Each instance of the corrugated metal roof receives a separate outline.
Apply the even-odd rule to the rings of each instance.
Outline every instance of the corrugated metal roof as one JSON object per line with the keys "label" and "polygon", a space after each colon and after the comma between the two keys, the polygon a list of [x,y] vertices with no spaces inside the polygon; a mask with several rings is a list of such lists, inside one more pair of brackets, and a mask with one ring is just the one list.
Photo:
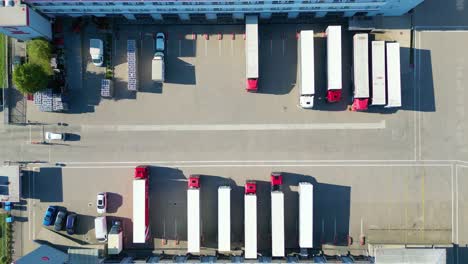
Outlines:
{"label": "corrugated metal roof", "polygon": [[99,255],[99,253],[97,249],[69,249],[68,252],[69,262],[67,263],[72,264],[94,264],[99,263],[98,253]]}

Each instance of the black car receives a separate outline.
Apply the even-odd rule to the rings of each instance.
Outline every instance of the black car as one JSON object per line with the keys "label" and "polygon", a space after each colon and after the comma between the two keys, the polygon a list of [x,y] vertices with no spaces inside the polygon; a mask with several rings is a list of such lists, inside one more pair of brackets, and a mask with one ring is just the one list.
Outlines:
{"label": "black car", "polygon": [[62,230],[64,225],[67,213],[65,210],[60,210],[57,215],[56,218],[54,225],[54,230],[58,231]]}
{"label": "black car", "polygon": [[66,230],[67,234],[72,235],[75,233],[75,228],[77,220],[77,214],[73,213],[69,213],[66,220]]}

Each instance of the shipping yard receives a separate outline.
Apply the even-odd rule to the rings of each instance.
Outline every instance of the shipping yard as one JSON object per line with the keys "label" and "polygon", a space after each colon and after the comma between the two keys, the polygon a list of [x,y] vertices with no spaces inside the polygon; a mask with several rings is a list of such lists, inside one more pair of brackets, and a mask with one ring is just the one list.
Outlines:
{"label": "shipping yard", "polygon": [[[2,95],[3,122],[0,126],[0,175],[0,195],[8,233],[3,263],[183,263],[187,262],[284,263],[465,263],[468,259],[467,206],[467,157],[465,83],[468,57],[464,51],[468,40],[462,7],[443,6],[431,0],[396,3],[392,0],[375,3],[298,3],[231,3],[232,11],[222,2],[125,1],[112,3],[28,0],[19,3],[6,1],[0,7],[0,32],[8,36],[6,75],[9,79]],[[37,89],[18,75],[36,63],[50,72],[46,89]],[[50,56],[44,67],[34,51],[49,45]],[[425,20],[439,10],[443,17]],[[196,13],[211,8],[219,12]],[[328,10],[308,12],[308,7]],[[444,16],[458,18],[450,22]]]}

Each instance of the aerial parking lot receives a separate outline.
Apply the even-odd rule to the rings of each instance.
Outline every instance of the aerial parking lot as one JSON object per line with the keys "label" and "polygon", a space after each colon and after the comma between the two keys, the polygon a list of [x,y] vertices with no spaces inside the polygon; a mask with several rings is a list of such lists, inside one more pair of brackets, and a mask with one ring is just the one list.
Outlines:
{"label": "aerial parking lot", "polygon": [[[91,24],[80,33],[66,32],[67,69],[71,99],[69,113],[42,113],[29,101],[27,109],[28,119],[39,124],[20,128],[5,128],[4,150],[0,155],[5,160],[30,160],[34,171],[26,176],[23,187],[27,206],[21,215],[29,220],[22,223],[23,253],[35,248],[32,239],[48,240],[57,235],[41,225],[44,212],[49,205],[58,205],[78,214],[77,235],[63,236],[77,244],[98,245],[94,233],[97,192],[109,192],[108,220],[122,219],[125,234],[123,247],[129,251],[138,249],[185,254],[187,245],[187,178],[192,174],[201,174],[201,247],[211,254],[217,244],[216,190],[219,185],[231,185],[232,245],[233,251],[243,248],[243,186],[247,180],[256,180],[258,184],[258,250],[267,255],[271,249],[270,198],[269,176],[272,171],[284,171],[285,215],[285,246],[291,253],[298,248],[298,183],[304,181],[314,184],[314,247],[331,248],[346,246],[357,255],[365,254],[368,244],[443,245],[468,243],[464,225],[468,210],[465,202],[466,169],[468,154],[466,134],[466,93],[463,88],[467,73],[465,45],[468,36],[466,32],[390,30],[371,33],[370,39],[400,42],[402,93],[402,107],[393,109],[372,106],[365,112],[349,111],[352,100],[352,76],[353,32],[342,28],[343,99],[337,104],[326,103],[327,71],[325,24],[259,24],[259,92],[246,92],[245,25],[146,25],[118,24],[111,36],[110,55],[114,72],[114,93],[112,98],[101,98],[100,93],[101,79],[105,78],[106,68],[93,65],[89,52],[90,39],[99,38],[107,41],[108,35]],[[150,195],[150,240],[143,245],[132,244],[132,179],[134,167],[141,164],[151,166]],[[313,29],[315,33],[315,105],[312,110],[299,107],[298,30]],[[157,31],[165,33],[166,81],[161,85],[151,81],[151,62],[155,49],[154,35]],[[138,92],[128,90],[127,42],[130,38],[136,40]],[[42,140],[45,132],[70,133],[72,140],[30,144]],[[452,43],[450,50],[445,49],[446,42]]]}
{"label": "aerial parking lot", "polygon": [[[267,254],[271,248],[269,178],[271,170],[283,171],[285,203],[285,247],[293,250],[298,247],[298,182],[311,182],[314,186],[314,245],[348,245],[348,235],[353,239],[354,250],[362,250],[359,244],[364,236],[365,243],[449,244],[455,234],[461,242],[467,239],[463,232],[452,233],[453,210],[451,202],[451,166],[438,164],[414,166],[406,164],[391,164],[327,165],[313,164],[294,167],[281,164],[262,167],[251,165],[236,167],[232,165],[226,167],[195,163],[191,164],[174,164],[174,168],[152,166],[150,170],[150,240],[145,244],[132,244],[132,188],[133,166],[119,166],[104,168],[75,167],[53,168],[42,167],[38,172],[28,174],[24,188],[29,208],[23,213],[31,218],[23,227],[23,234],[29,238],[47,240],[50,234],[42,232],[42,216],[48,205],[58,205],[78,214],[77,235],[70,236],[76,241],[87,244],[98,244],[94,237],[94,217],[98,216],[96,209],[96,193],[108,192],[107,215],[109,219],[121,219],[124,224],[124,249],[148,249],[185,254],[187,235],[187,177],[192,174],[201,174],[201,247],[213,251],[217,244],[217,222],[216,199],[218,186],[225,185],[231,186],[231,212],[232,248],[242,249],[243,245],[243,186],[246,180],[256,180],[258,188],[258,251]],[[24,243],[25,249],[35,246],[26,239]],[[461,185],[456,185],[461,197],[465,194]],[[456,214],[463,220],[466,209]],[[460,169],[459,175],[463,175],[464,170]]]}

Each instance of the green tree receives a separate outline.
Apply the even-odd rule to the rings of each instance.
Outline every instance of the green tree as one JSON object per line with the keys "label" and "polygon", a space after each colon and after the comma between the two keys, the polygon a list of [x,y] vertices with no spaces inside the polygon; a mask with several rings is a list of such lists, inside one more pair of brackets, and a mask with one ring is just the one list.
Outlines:
{"label": "green tree", "polygon": [[27,42],[27,51],[29,62],[31,63],[40,65],[48,75],[52,75],[52,69],[50,65],[50,61],[52,52],[52,46],[47,40],[43,39],[35,39]]}
{"label": "green tree", "polygon": [[20,91],[24,93],[34,93],[41,90],[47,88],[49,77],[48,75],[41,66],[36,64],[27,63],[16,67],[13,73],[13,82]]}

